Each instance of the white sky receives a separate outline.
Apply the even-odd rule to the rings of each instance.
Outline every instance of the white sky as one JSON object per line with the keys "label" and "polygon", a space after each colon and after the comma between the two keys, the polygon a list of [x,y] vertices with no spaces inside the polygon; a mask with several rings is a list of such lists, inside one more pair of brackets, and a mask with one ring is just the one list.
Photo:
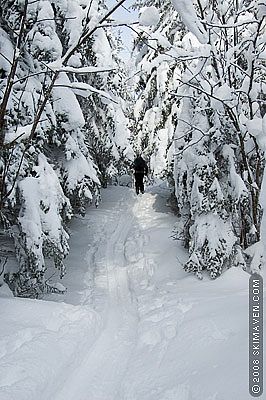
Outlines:
{"label": "white sky", "polygon": [[[136,22],[138,19],[138,12],[131,9],[130,7],[133,3],[134,5],[134,0],[126,0],[124,4],[117,9],[112,16],[115,19],[121,22],[123,21],[128,22]],[[129,28],[125,27],[119,27],[119,28],[122,32],[122,37],[124,44],[125,49],[124,56],[126,58],[130,57],[130,52],[132,48],[132,32]],[[108,7],[110,8],[115,5],[116,1],[114,0],[108,0],[107,3]]]}

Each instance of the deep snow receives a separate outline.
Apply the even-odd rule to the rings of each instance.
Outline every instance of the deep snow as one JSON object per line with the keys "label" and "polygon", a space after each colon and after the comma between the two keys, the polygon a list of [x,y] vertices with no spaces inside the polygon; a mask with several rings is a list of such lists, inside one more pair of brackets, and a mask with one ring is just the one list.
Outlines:
{"label": "deep snow", "polygon": [[138,198],[131,189],[123,187],[113,187],[103,190],[103,202],[98,210],[91,207],[84,218],[76,218],[72,224],[71,251],[67,261],[67,275],[63,282],[68,288],[67,294],[61,296],[51,295],[45,300],[16,299],[9,297],[6,288],[0,288],[1,317],[0,334],[0,400],[192,400],[247,400],[251,398],[248,392],[248,274],[237,268],[230,269],[218,279],[213,281],[206,277],[202,282],[182,271],[182,265],[188,256],[179,243],[170,238],[176,218],[165,205],[168,194],[166,188],[157,186]]}

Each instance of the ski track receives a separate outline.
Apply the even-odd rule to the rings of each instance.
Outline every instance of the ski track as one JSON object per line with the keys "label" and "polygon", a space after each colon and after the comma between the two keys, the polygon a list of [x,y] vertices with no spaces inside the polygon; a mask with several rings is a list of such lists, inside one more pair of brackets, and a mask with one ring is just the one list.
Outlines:
{"label": "ski track", "polygon": [[[65,382],[63,390],[56,395],[56,400],[81,400],[85,399],[98,400],[119,399],[120,384],[127,368],[127,364],[135,344],[136,338],[136,329],[138,318],[136,309],[128,283],[128,275],[125,254],[125,246],[128,235],[133,226],[134,216],[128,213],[127,200],[128,193],[126,193],[113,212],[112,220],[117,222],[113,232],[107,231],[108,239],[106,244],[105,257],[103,257],[103,236],[98,234],[98,243],[94,243],[95,249],[94,253],[90,259],[94,262],[96,287],[93,299],[95,308],[102,312],[106,320],[102,332],[97,340],[85,356],[83,361],[73,373],[69,380]],[[102,305],[104,290],[109,290],[105,305]],[[83,303],[87,300],[85,295]]]}
{"label": "ski track", "polygon": [[[97,340],[88,349],[84,349],[83,360],[72,372],[62,385],[63,389],[55,395],[54,400],[129,400],[154,398],[157,377],[157,371],[163,361],[169,342],[176,336],[178,323],[182,320],[185,311],[180,306],[173,310],[173,302],[178,305],[178,301],[173,295],[169,300],[169,311],[163,303],[158,292],[158,299],[154,294],[155,288],[149,283],[156,267],[156,263],[152,256],[145,254],[144,248],[149,242],[148,228],[152,228],[156,220],[153,209],[154,195],[147,193],[137,198],[128,190],[124,190],[122,198],[109,214],[108,218],[104,218],[100,224],[100,229],[94,238],[93,253],[90,249],[87,259],[94,265],[94,286],[92,295],[85,291],[82,303],[92,302],[93,306],[103,317],[103,328]],[[153,365],[146,366],[143,362],[146,353]],[[151,385],[153,389],[149,397],[149,391]],[[159,323],[159,330],[155,327]]]}

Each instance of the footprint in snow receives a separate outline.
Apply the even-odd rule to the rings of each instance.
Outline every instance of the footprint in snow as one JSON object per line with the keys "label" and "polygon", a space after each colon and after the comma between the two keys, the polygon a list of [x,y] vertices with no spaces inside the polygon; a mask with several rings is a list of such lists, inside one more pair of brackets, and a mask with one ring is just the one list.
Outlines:
{"label": "footprint in snow", "polygon": [[148,330],[150,331],[146,331],[140,334],[140,339],[141,343],[148,346],[152,346],[152,347],[160,343],[161,343],[162,340],[160,332],[155,330]]}
{"label": "footprint in snow", "polygon": [[182,300],[181,299],[177,305],[178,310],[185,314],[187,312],[191,310],[193,306],[193,303],[187,302],[185,302]]}
{"label": "footprint in snow", "polygon": [[142,249],[143,249],[143,240],[142,236],[136,236],[138,237],[128,238],[128,239],[125,244],[125,256],[128,262],[136,262],[140,260],[144,257]]}
{"label": "footprint in snow", "polygon": [[172,325],[168,324],[170,325],[166,325],[163,329],[163,332],[166,339],[172,339],[177,335],[177,331],[176,326]]}

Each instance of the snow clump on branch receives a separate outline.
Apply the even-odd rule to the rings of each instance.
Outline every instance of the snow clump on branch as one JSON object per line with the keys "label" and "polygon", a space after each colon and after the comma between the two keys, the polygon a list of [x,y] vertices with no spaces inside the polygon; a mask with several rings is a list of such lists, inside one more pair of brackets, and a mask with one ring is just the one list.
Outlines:
{"label": "snow clump on branch", "polygon": [[157,25],[160,19],[160,15],[158,9],[154,6],[150,6],[152,7],[145,7],[141,9],[140,14],[139,23],[144,26],[148,26]]}

